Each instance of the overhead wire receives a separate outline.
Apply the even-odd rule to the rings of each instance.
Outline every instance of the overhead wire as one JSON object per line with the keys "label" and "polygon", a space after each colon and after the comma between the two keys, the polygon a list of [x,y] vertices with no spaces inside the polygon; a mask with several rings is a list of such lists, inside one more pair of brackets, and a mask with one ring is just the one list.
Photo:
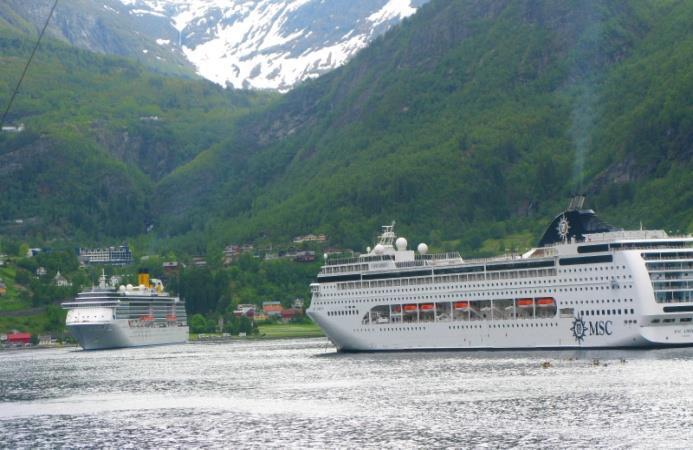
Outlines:
{"label": "overhead wire", "polygon": [[34,56],[38,48],[42,38],[46,30],[52,16],[58,4],[58,0],[55,0],[35,45],[27,62],[15,88],[11,96],[7,106],[0,120],[0,129],[4,126],[6,118],[11,108],[17,94],[20,88],[22,82],[26,74]]}

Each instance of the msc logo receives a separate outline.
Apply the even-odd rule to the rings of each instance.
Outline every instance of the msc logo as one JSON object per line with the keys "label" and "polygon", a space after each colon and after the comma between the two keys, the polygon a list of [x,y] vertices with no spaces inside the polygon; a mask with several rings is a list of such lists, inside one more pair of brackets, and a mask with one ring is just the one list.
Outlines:
{"label": "msc logo", "polygon": [[596,336],[611,335],[613,332],[612,327],[613,323],[611,320],[603,321],[590,321],[586,323],[581,317],[575,317],[571,329],[571,330],[577,342],[581,344],[586,336]]}

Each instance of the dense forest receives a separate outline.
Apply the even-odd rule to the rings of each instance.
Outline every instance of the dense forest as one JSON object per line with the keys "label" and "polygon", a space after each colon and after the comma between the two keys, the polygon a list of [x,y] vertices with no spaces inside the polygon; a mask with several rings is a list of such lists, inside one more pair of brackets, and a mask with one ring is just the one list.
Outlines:
{"label": "dense forest", "polygon": [[[432,1],[411,18],[376,41],[345,66],[282,96],[224,89],[205,81],[168,78],[124,59],[100,56],[47,39],[40,49],[10,115],[10,123],[25,123],[25,133],[0,135],[0,207],[1,233],[45,241],[65,238],[82,243],[136,238],[148,230],[156,237],[148,240],[154,248],[201,254],[232,242],[282,243],[299,234],[323,231],[336,244],[359,249],[368,243],[380,225],[397,219],[400,231],[414,239],[477,253],[491,242],[513,238],[521,246],[531,245],[549,219],[563,208],[571,192],[586,192],[589,204],[615,225],[661,227],[676,231],[693,231],[691,156],[693,151],[692,70],[693,39],[689,31],[693,9],[687,2],[523,1]],[[10,28],[1,32],[0,100],[6,101],[34,41]]]}
{"label": "dense forest", "polygon": [[[101,56],[46,39],[41,45],[6,121],[6,125],[25,126],[23,133],[0,133],[0,233],[43,241],[66,239],[82,244],[139,235],[154,223],[154,187],[158,180],[192,159],[209,146],[233,134],[235,120],[245,114],[270,102],[276,97],[272,94],[226,90],[210,82],[166,77],[149,71],[139,64],[120,58]],[[21,73],[34,41],[26,36],[0,28],[0,102],[5,106]]]}
{"label": "dense forest", "polygon": [[220,239],[280,239],[305,231],[324,232],[352,248],[364,245],[381,224],[396,218],[400,230],[414,238],[474,253],[486,240],[529,232],[531,245],[548,221],[565,207],[571,192],[586,192],[589,204],[615,225],[661,227],[676,231],[693,231],[691,157],[693,150],[692,71],[693,38],[689,30],[693,8],[688,2],[458,1],[434,1],[422,7],[417,14],[364,50],[350,64],[291,92],[266,111],[243,117],[237,134],[207,150],[183,168],[163,178],[155,190],[166,229],[185,246],[194,247],[200,234]]}

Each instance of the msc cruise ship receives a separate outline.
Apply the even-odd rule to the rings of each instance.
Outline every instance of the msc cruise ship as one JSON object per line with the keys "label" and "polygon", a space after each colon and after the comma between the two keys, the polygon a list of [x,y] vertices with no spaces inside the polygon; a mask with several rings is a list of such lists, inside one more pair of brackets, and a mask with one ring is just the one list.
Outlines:
{"label": "msc cruise ship", "polygon": [[116,348],[183,343],[189,338],[185,305],[178,297],[169,296],[164,290],[162,282],[157,279],[149,279],[148,273],[140,272],[137,286],[127,285],[109,286],[103,273],[100,278],[98,287],[79,293],[74,301],[62,303],[62,308],[67,309],[66,326],[84,350]]}
{"label": "msc cruise ship", "polygon": [[394,225],[384,226],[378,243],[365,254],[349,259],[328,259],[311,287],[312,299],[308,313],[340,351],[363,351],[429,349],[497,349],[647,347],[693,345],[693,236],[674,237],[661,230],[622,231],[604,223],[589,209],[583,209],[584,197],[575,197],[567,210],[557,216],[545,232],[537,247],[520,256],[509,256],[464,261],[458,253],[429,254],[426,244],[418,244],[417,252],[407,249],[407,240],[394,234]]}

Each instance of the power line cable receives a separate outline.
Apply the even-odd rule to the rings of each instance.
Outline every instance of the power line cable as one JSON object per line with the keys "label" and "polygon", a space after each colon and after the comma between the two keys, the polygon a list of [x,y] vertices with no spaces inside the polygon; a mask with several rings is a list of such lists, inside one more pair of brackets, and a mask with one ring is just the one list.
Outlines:
{"label": "power line cable", "polygon": [[55,0],[44,25],[38,37],[37,41],[27,62],[21,75],[19,80],[0,121],[0,129],[4,125],[6,117],[9,112],[20,87],[23,80],[26,74],[30,64],[37,50],[55,9],[58,3],[58,0]]}

